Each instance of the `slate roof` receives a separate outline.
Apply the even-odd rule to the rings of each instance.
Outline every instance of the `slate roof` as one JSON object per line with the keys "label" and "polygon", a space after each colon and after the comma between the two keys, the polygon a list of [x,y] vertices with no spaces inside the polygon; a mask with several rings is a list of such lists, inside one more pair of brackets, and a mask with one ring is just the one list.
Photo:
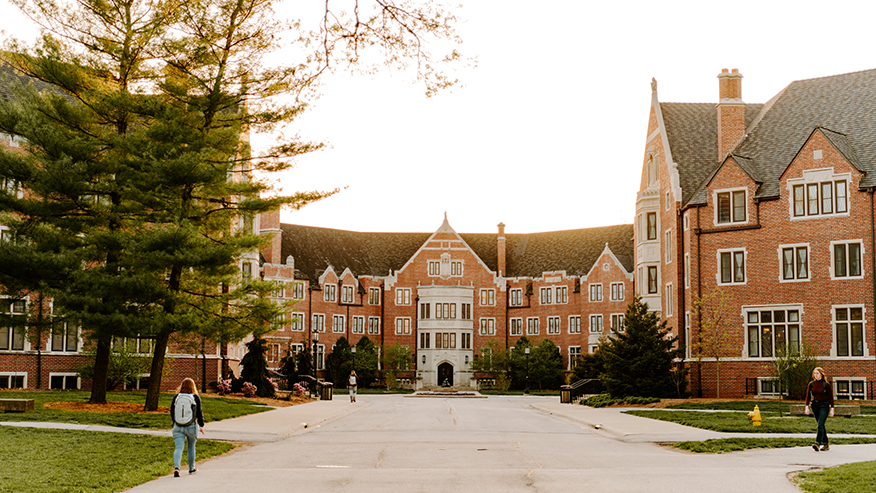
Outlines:
{"label": "slate roof", "polygon": [[[755,197],[765,199],[779,198],[779,178],[815,129],[820,127],[831,142],[853,165],[865,174],[861,181],[861,188],[876,187],[876,78],[876,69],[792,82],[766,105],[746,105],[746,136],[731,153],[743,167],[750,175],[758,177],[761,184]],[[673,157],[679,165],[680,182],[683,188],[682,204],[687,205],[703,203],[705,182],[717,169],[717,114],[715,104],[660,103]]]}
{"label": "slate roof", "polygon": [[[338,274],[348,268],[357,276],[385,276],[402,268],[433,233],[368,233],[286,224],[282,224],[281,258],[294,257],[297,278],[306,279],[314,283],[330,264]],[[633,272],[633,225],[619,225],[606,227],[528,234],[506,234],[506,277],[539,277],[545,272],[564,270],[569,275],[584,275],[588,273],[607,244],[628,272]],[[491,270],[497,270],[497,234],[459,234],[462,238]]]}

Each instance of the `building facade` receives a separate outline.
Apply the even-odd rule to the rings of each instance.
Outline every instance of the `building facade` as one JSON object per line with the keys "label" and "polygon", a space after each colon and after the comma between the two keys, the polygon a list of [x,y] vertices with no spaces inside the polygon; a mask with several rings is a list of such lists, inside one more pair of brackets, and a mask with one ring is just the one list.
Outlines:
{"label": "building facade", "polygon": [[[688,348],[686,361],[691,368],[691,390],[705,396],[775,395],[777,391],[769,367],[779,351],[810,346],[823,364],[839,398],[873,398],[874,334],[869,316],[873,312],[876,293],[874,214],[876,177],[876,70],[793,82],[765,104],[749,104],[742,101],[741,73],[725,69],[719,75],[719,103],[663,103],[658,100],[656,80],[652,82],[652,99],[640,190],[637,197],[635,239],[637,290],[665,318]],[[719,338],[719,349],[702,352],[698,348]],[[711,326],[714,320],[724,317],[718,337]],[[716,316],[722,296],[725,300],[723,314]]]}
{"label": "building facade", "polygon": [[276,293],[278,302],[295,302],[282,330],[268,336],[270,366],[278,367],[280,358],[289,350],[315,351],[318,369],[323,370],[326,356],[341,336],[355,345],[364,335],[383,348],[396,343],[408,347],[414,357],[414,370],[408,384],[414,388],[477,386],[470,362],[489,342],[508,349],[522,336],[537,341],[547,337],[560,347],[566,369],[570,370],[578,354],[596,349],[599,337],[609,332],[613,324],[622,330],[624,313],[633,293],[632,225],[532,234],[506,234],[504,224],[499,224],[497,234],[458,234],[446,218],[434,233],[361,233],[279,223],[278,213],[261,217],[262,232],[272,239],[262,253],[264,278],[284,285]]}

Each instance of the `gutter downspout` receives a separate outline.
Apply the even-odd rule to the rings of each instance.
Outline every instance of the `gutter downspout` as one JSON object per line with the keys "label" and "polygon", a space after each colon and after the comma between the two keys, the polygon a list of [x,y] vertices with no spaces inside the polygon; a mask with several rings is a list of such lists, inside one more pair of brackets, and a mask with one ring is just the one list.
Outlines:
{"label": "gutter downspout", "polygon": [[[696,228],[693,230],[696,235],[696,240],[697,250],[696,255],[697,283],[697,299],[701,301],[702,295],[701,266],[701,243],[700,212],[700,207],[697,207],[697,215]],[[702,362],[698,362],[697,366],[698,384],[698,397],[702,398]],[[698,334],[700,334],[699,329],[701,326],[702,315],[701,310],[697,310],[697,322]]]}
{"label": "gutter downspout", "polygon": [[871,275],[873,302],[873,309],[876,310],[876,221],[876,217],[874,217],[874,193],[876,189],[870,187],[869,191],[870,199],[870,209],[871,241],[871,245],[870,249],[871,253]]}

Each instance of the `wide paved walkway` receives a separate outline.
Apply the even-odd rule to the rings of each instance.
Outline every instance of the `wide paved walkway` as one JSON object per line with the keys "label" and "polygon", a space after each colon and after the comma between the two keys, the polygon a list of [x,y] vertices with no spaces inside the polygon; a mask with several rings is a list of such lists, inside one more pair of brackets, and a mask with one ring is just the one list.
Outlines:
{"label": "wide paved walkway", "polygon": [[876,458],[876,445],[835,445],[829,453],[817,453],[809,448],[758,450],[718,455],[693,454],[662,446],[654,442],[715,437],[722,435],[683,426],[620,414],[615,410],[598,410],[558,403],[555,397],[490,397],[486,399],[423,398],[362,395],[356,405],[342,399],[297,406],[207,425],[207,437],[228,434],[274,438],[198,464],[198,474],[176,478],[167,476],[130,490],[137,493],[210,491],[281,492],[524,492],[594,491],[613,492],[734,492],[745,491],[798,492],[786,477],[791,472]]}

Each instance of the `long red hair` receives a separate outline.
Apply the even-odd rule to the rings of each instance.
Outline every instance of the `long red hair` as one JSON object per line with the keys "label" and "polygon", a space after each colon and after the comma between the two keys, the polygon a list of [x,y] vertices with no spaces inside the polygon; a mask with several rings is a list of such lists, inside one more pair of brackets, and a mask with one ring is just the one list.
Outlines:
{"label": "long red hair", "polygon": [[186,393],[198,395],[197,387],[193,379],[189,378],[185,378],[182,382],[177,392],[178,393]]}

